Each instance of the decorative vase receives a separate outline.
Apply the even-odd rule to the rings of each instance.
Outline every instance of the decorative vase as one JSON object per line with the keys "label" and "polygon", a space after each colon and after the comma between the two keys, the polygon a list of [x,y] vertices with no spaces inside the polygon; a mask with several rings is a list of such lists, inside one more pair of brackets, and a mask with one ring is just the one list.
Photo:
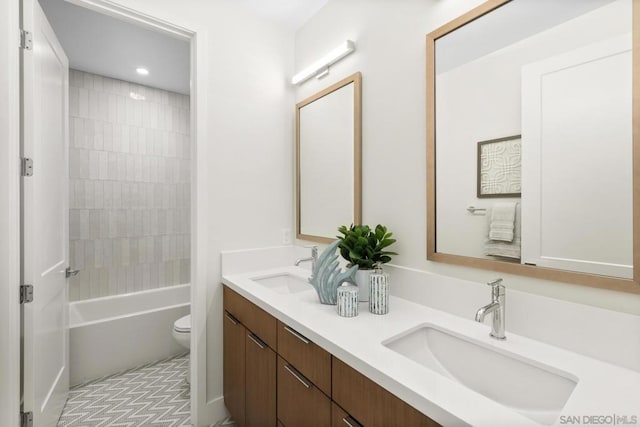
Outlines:
{"label": "decorative vase", "polygon": [[353,285],[344,285],[337,288],[337,311],[339,316],[344,317],[354,317],[358,315],[358,296],[359,290],[357,286]]}
{"label": "decorative vase", "polygon": [[342,271],[337,260],[338,256],[335,252],[340,242],[337,240],[329,245],[320,256],[312,269],[312,274],[308,281],[315,289],[318,295],[320,303],[330,305],[337,305],[337,288],[344,282],[355,282],[356,280],[354,276],[357,270],[357,266],[353,266],[346,271]]}
{"label": "decorative vase", "polygon": [[383,315],[388,313],[389,309],[389,276],[383,272],[382,268],[376,268],[369,278],[370,288],[369,307],[369,311],[374,314]]}
{"label": "decorative vase", "polygon": [[359,289],[359,301],[364,302],[369,301],[370,288],[369,285],[369,277],[373,270],[369,269],[361,269],[359,268],[355,275],[355,283]]}

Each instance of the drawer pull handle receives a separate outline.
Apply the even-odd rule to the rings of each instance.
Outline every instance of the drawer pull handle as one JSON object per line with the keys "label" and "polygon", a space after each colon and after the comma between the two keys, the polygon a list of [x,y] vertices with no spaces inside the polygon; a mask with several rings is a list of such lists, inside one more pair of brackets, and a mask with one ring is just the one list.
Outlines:
{"label": "drawer pull handle", "polygon": [[238,325],[239,323],[237,319],[229,313],[227,312],[225,312],[225,316],[235,325]]}
{"label": "drawer pull handle", "polygon": [[295,368],[291,367],[288,365],[284,365],[285,369],[290,373],[300,382],[307,388],[311,388],[311,384],[306,380],[302,377],[302,375],[297,373],[297,369],[296,371]]}
{"label": "drawer pull handle", "polygon": [[287,326],[284,326],[284,329],[306,344],[310,344],[312,342],[296,331],[291,328]]}
{"label": "drawer pull handle", "polygon": [[248,333],[248,337],[257,345],[262,349],[266,348],[265,347],[265,344],[257,337],[251,333]]}
{"label": "drawer pull handle", "polygon": [[350,416],[347,416],[342,419],[345,424],[349,427],[361,427],[361,425]]}

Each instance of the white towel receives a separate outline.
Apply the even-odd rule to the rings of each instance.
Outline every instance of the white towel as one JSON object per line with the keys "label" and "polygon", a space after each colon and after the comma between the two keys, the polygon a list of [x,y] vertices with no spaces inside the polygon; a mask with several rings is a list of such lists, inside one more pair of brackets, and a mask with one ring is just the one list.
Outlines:
{"label": "white towel", "polygon": [[496,203],[491,210],[491,220],[489,230],[489,239],[501,241],[512,242],[514,238],[516,203],[514,202],[504,202],[502,203]]}
{"label": "white towel", "polygon": [[509,258],[519,260],[521,257],[521,210],[520,203],[516,203],[516,210],[514,226],[514,236],[511,242],[502,241],[489,239],[489,231],[491,223],[491,212],[487,211],[487,220],[486,225],[487,235],[486,233],[487,239],[485,243],[485,255]]}

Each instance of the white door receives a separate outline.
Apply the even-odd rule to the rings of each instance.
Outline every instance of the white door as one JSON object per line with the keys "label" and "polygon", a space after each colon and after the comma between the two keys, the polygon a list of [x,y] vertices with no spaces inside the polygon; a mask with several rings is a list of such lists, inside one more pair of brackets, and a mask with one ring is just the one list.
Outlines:
{"label": "white door", "polygon": [[626,278],[633,278],[632,161],[632,70],[631,33],[593,44],[523,67],[522,76],[522,153],[523,192],[522,203],[528,215],[522,217],[522,262],[559,269]]}
{"label": "white door", "polygon": [[33,176],[23,178],[23,281],[33,285],[34,301],[24,305],[23,332],[23,394],[24,411],[33,413],[34,427],[55,426],[66,401],[69,386],[68,349],[68,294],[65,270],[69,263],[68,236],[68,61],[37,0],[23,0],[23,27],[32,33],[33,49],[23,51],[23,156],[33,159]]}

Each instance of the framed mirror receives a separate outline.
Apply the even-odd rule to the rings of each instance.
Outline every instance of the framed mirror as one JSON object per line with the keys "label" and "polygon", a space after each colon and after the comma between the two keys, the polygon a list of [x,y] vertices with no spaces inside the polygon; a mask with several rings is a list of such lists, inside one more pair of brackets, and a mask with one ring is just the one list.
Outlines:
{"label": "framed mirror", "polygon": [[584,1],[490,0],[427,35],[427,256],[430,260],[640,294],[640,59],[640,0],[590,0]]}
{"label": "framed mirror", "polygon": [[330,242],[336,239],[337,229],[340,225],[359,224],[361,220],[361,73],[355,73],[302,101],[296,105],[295,173],[296,177],[296,238],[324,243]]}

